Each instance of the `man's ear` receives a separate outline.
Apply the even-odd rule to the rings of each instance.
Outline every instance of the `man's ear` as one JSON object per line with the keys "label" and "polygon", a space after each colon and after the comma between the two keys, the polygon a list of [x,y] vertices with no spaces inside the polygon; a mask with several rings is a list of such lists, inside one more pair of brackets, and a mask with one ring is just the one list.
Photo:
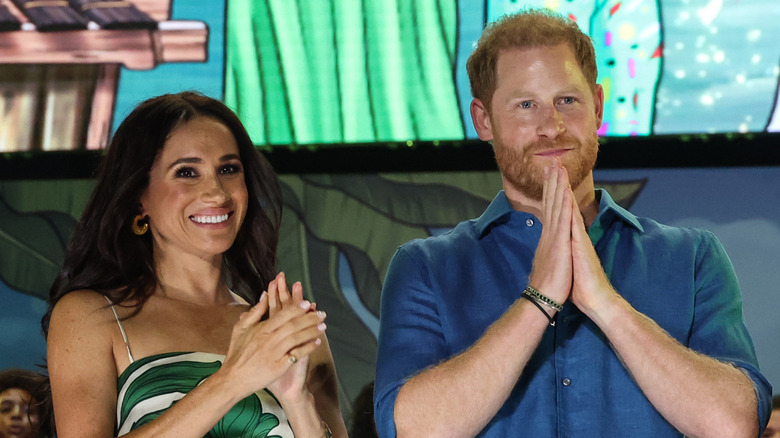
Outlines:
{"label": "man's ear", "polygon": [[603,121],[604,97],[603,87],[599,84],[597,84],[595,89],[594,96],[595,113],[597,125],[596,130],[600,129],[602,125]]}
{"label": "man's ear", "polygon": [[480,139],[484,141],[489,141],[493,140],[493,134],[490,116],[487,109],[481,101],[475,97],[471,102],[470,109],[473,124]]}

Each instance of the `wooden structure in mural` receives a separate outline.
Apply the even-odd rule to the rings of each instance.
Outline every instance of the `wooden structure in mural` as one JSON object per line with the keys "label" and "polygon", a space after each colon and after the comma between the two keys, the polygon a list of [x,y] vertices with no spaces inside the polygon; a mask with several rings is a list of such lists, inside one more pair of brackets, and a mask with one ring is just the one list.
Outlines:
{"label": "wooden structure in mural", "polygon": [[205,62],[207,58],[208,29],[205,23],[198,21],[170,21],[171,0],[0,0],[0,152],[35,150],[97,149],[105,147],[109,139],[117,88],[121,66],[134,70],[150,70],[163,63],[178,62]]}

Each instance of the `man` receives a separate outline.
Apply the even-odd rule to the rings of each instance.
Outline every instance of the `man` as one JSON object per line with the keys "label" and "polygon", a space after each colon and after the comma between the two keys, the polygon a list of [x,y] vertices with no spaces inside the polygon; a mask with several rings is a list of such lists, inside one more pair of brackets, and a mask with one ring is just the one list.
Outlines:
{"label": "man", "polygon": [[768,424],[761,438],[780,438],[780,393],[772,398],[772,411],[770,419]]}
{"label": "man", "polygon": [[594,189],[593,176],[604,97],[598,84],[593,43],[570,20],[546,11],[528,11],[505,17],[488,26],[467,64],[473,93],[471,113],[479,138],[493,143],[504,187],[480,218],[462,223],[446,235],[411,242],[399,248],[389,267],[383,291],[375,390],[375,415],[380,436],[511,437],[601,437],[758,436],[768,419],[771,387],[758,370],[754,348],[742,318],[740,290],[732,267],[720,243],[707,231],[667,227],[618,207],[606,192]]}

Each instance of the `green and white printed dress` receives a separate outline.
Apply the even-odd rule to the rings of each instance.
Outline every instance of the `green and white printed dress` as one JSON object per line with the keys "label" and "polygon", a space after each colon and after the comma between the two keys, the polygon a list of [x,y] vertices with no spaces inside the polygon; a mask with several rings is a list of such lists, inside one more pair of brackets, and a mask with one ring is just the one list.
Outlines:
{"label": "green and white printed dress", "polygon": [[[130,364],[118,378],[117,397],[116,436],[121,436],[155,419],[220,368],[225,357],[219,354],[196,352],[175,352],[159,354],[134,360],[122,325],[112,306],[126,345]],[[213,438],[295,438],[281,405],[269,391],[262,390],[240,401],[222,418],[205,437]]]}
{"label": "green and white printed dress", "polygon": [[[219,369],[224,359],[222,355],[194,352],[196,353],[168,353],[151,356],[132,362],[118,379],[117,416],[117,436],[123,435],[157,418],[180,399]],[[244,399],[232,408],[215,426],[206,436],[212,438],[253,437],[285,438],[294,436],[282,408],[269,391],[265,390]]]}

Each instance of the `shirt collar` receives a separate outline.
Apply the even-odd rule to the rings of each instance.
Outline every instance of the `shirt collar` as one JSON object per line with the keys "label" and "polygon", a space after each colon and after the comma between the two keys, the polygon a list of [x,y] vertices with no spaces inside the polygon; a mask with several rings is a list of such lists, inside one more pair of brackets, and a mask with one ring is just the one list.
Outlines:
{"label": "shirt collar", "polygon": [[480,238],[492,224],[509,215],[513,210],[505,194],[504,190],[500,190],[488,207],[476,221],[477,233]]}
{"label": "shirt collar", "polygon": [[591,227],[598,226],[602,226],[605,228],[617,218],[622,220],[633,226],[642,233],[644,231],[642,226],[636,216],[616,203],[605,189],[596,189],[596,195],[599,200],[599,211]]}
{"label": "shirt collar", "polygon": [[[617,204],[605,189],[596,189],[596,196],[599,201],[599,212],[590,228],[589,232],[594,241],[598,241],[604,232],[615,219],[620,219],[634,227],[641,232],[643,232],[643,228],[636,216]],[[494,223],[502,219],[513,212],[511,205],[506,197],[505,192],[501,189],[485,211],[476,221],[477,232],[480,237]]]}

